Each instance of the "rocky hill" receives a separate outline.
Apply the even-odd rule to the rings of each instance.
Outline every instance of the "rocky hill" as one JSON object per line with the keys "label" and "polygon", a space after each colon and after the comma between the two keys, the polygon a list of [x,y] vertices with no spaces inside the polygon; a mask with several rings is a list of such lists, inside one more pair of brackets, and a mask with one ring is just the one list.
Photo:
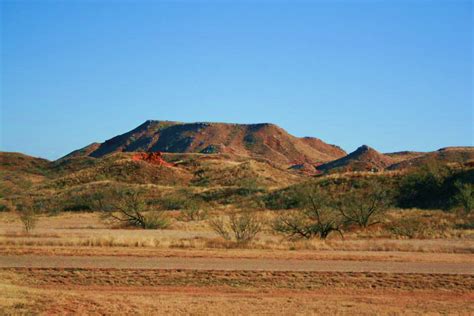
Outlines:
{"label": "rocky hill", "polygon": [[362,145],[353,152],[342,158],[321,165],[315,168],[323,172],[337,172],[360,171],[379,171],[388,167],[394,163],[394,160],[390,157],[380,153],[367,145]]}
{"label": "rocky hill", "polygon": [[427,154],[427,152],[406,151],[405,151],[401,151],[399,152],[385,153],[383,154],[391,158],[396,163],[400,163],[400,162],[420,157]]}
{"label": "rocky hill", "polygon": [[404,160],[391,165],[388,169],[392,170],[396,170],[419,167],[430,163],[455,164],[472,164],[474,161],[474,147],[446,147],[433,152],[429,152],[411,159]]}
{"label": "rocky hill", "polygon": [[153,152],[157,151],[175,153],[203,153],[208,154],[225,153],[254,158],[262,158],[285,165],[292,165],[302,163],[316,164],[333,160],[342,157],[346,154],[344,150],[334,145],[328,144],[319,139],[310,137],[300,138],[291,135],[276,125],[267,123],[257,124],[198,123],[185,123],[166,121],[157,121],[149,120],[129,132],[112,138],[100,144],[95,143],[70,154],[66,157],[84,156],[99,157],[118,152]]}

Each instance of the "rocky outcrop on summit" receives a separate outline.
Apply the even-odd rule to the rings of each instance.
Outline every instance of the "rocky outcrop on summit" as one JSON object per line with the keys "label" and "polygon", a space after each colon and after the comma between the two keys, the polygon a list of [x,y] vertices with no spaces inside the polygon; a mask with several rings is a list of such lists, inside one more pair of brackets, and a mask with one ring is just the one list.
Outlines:
{"label": "rocky outcrop on summit", "polygon": [[208,154],[225,153],[254,158],[262,158],[285,165],[291,165],[305,163],[316,164],[330,161],[342,157],[347,153],[339,147],[325,143],[317,138],[299,138],[291,135],[281,128],[273,124],[266,123],[256,124],[200,123],[186,123],[166,121],[154,121],[150,120],[128,132],[110,139],[93,148],[87,147],[81,151],[92,157],[102,157],[109,154],[120,152],[152,152],[189,153],[203,153]]}
{"label": "rocky outcrop on summit", "polygon": [[317,170],[324,172],[338,172],[361,171],[379,171],[384,169],[393,164],[394,160],[387,156],[380,153],[367,145],[363,145],[358,148],[355,151],[344,157],[321,165],[317,167]]}

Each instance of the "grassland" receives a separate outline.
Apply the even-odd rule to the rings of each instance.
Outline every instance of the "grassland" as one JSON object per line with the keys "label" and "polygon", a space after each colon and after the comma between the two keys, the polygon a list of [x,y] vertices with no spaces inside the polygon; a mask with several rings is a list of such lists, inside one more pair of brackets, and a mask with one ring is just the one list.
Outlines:
{"label": "grassland", "polygon": [[[16,154],[2,154],[0,162],[0,314],[12,315],[33,314],[195,314],[199,315],[218,314],[474,314],[474,244],[473,217],[455,199],[459,182],[469,190],[474,170],[462,167],[410,173],[400,170],[379,173],[359,172],[314,176],[262,159],[252,159],[231,154],[165,154],[164,158],[174,166],[170,168],[132,159],[133,154],[119,153],[98,159],[78,156],[52,162]],[[274,224],[279,218],[307,210],[302,192],[313,186],[336,195],[327,207],[336,213],[341,192],[350,192],[369,181],[387,186],[393,192],[403,185],[418,190],[434,183],[428,195],[422,190],[414,196],[406,196],[407,207],[401,208],[396,199],[365,227],[341,220],[342,236],[335,231],[323,238],[316,234],[310,238],[292,238],[275,230]],[[251,222],[259,224],[255,237],[243,242],[219,234],[210,223],[217,220],[229,226],[233,214],[250,214]],[[127,210],[144,210],[142,215],[166,221],[166,225],[146,229],[134,223],[118,221],[109,214],[117,216],[123,207]],[[141,192],[139,198],[131,204],[129,192]],[[25,219],[32,219],[30,230],[26,231]],[[296,223],[307,224],[311,217]]]}
{"label": "grassland", "polygon": [[[17,218],[11,213],[0,213],[0,265],[5,255],[10,259],[35,256],[47,263],[49,258],[87,258],[89,267],[0,267],[1,282],[0,313],[9,315],[30,314],[198,314],[248,313],[287,314],[434,314],[443,313],[468,315],[473,312],[474,269],[470,274],[441,274],[428,271],[422,273],[309,271],[297,271],[296,267],[324,261],[336,263],[342,261],[353,267],[372,263],[388,267],[391,263],[406,264],[429,264],[435,267],[451,264],[474,266],[474,242],[471,238],[413,239],[361,238],[359,234],[347,235],[344,240],[335,237],[325,241],[316,240],[290,242],[268,232],[262,234],[254,243],[238,248],[223,243],[204,221],[194,222],[176,221],[167,230],[110,229],[95,212],[82,213],[65,213],[41,217],[33,233],[26,234]],[[163,258],[186,261],[200,259],[200,267],[181,269],[165,268],[135,268],[132,263],[142,258],[158,263]],[[107,258],[112,266],[126,256],[131,263],[125,268],[100,268],[98,258]],[[213,269],[211,265],[205,266],[206,259],[213,263],[220,259],[233,261],[235,265],[229,270]],[[242,270],[244,266],[238,264],[241,259],[257,260],[257,270]],[[268,264],[272,259],[290,263],[284,270],[277,271]]]}

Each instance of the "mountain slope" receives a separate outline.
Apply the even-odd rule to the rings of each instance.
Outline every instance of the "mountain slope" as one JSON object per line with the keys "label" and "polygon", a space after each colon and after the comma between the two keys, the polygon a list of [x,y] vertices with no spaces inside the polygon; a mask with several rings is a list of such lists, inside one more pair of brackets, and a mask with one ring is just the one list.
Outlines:
{"label": "mountain slope", "polygon": [[5,171],[10,171],[21,172],[40,175],[44,175],[47,171],[50,166],[51,162],[45,159],[41,158],[32,157],[25,154],[12,152],[0,152],[0,170]]}
{"label": "mountain slope", "polygon": [[392,170],[396,170],[409,168],[414,167],[419,167],[434,162],[443,164],[447,164],[451,163],[460,164],[472,163],[474,160],[474,147],[445,147],[447,148],[442,148],[436,151],[427,153],[423,155],[410,159],[401,161],[391,165],[388,169]]}
{"label": "mountain slope", "polygon": [[338,171],[342,172],[351,171],[359,171],[382,170],[386,168],[394,163],[393,159],[387,156],[380,153],[369,146],[363,145],[358,148],[353,152],[346,156],[331,162],[318,166],[316,170],[323,171]]}
{"label": "mountain slope", "polygon": [[93,157],[102,157],[111,153],[143,151],[158,151],[176,153],[227,153],[256,158],[264,158],[271,161],[287,165],[306,162],[311,163],[327,162],[341,157],[346,154],[342,149],[336,146],[327,144],[316,138],[299,138],[291,135],[281,128],[272,124],[237,124],[215,123],[185,123],[166,121],[154,121],[150,120],[128,132],[110,139],[98,145],[88,146],[81,150],[71,153],[70,155],[84,154]]}
{"label": "mountain slope", "polygon": [[427,154],[427,152],[404,151],[402,151],[398,152],[386,153],[383,154],[393,159],[394,163],[400,163],[400,162],[420,157]]}

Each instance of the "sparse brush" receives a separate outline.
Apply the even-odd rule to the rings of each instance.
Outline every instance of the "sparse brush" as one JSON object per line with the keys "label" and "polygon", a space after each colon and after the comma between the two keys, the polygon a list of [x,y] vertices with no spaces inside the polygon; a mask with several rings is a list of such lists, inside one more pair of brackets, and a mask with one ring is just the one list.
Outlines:
{"label": "sparse brush", "polygon": [[345,190],[346,192],[341,195],[335,200],[334,204],[337,210],[340,212],[347,224],[354,224],[364,229],[372,225],[380,223],[381,218],[391,205],[393,200],[393,194],[383,182],[379,181],[367,181],[361,181],[357,186],[353,186]]}
{"label": "sparse brush", "polygon": [[26,233],[28,233],[35,228],[38,220],[37,215],[41,206],[40,202],[34,201],[31,197],[23,199],[21,203],[17,205],[17,209],[19,213],[19,217],[25,229]]}
{"label": "sparse brush", "polygon": [[169,221],[167,215],[162,211],[150,211],[150,208],[143,196],[143,193],[139,190],[132,190],[128,189],[115,192],[112,199],[104,199],[104,196],[100,195],[95,196],[95,202],[97,209],[102,210],[102,218],[106,220],[113,220],[128,226],[139,227],[145,229],[162,229],[169,226]]}
{"label": "sparse brush", "polygon": [[167,215],[162,211],[153,211],[144,215],[144,221],[143,228],[146,229],[164,229],[169,227],[170,225],[170,221]]}
{"label": "sparse brush", "polygon": [[404,215],[398,219],[393,221],[388,226],[389,231],[395,235],[400,237],[413,238],[434,238],[439,237],[446,233],[449,229],[453,227],[453,223],[442,217],[426,214],[428,215],[412,214],[410,215]]}
{"label": "sparse brush", "polygon": [[213,218],[208,221],[209,226],[213,231],[226,240],[231,240],[231,234],[225,222],[222,218]]}
{"label": "sparse brush", "polygon": [[38,220],[36,215],[34,211],[28,210],[24,211],[23,210],[20,214],[20,219],[23,224],[25,231],[28,233],[35,228]]}
{"label": "sparse brush", "polygon": [[11,201],[4,199],[0,199],[0,212],[7,212],[15,210],[15,207]]}
{"label": "sparse brush", "polygon": [[208,211],[205,209],[200,208],[196,207],[195,207],[190,208],[181,210],[178,220],[189,222],[192,221],[201,221],[207,219],[208,215]]}
{"label": "sparse brush", "polygon": [[245,244],[251,242],[256,236],[256,235],[262,231],[262,226],[261,222],[257,216],[254,213],[246,212],[243,213],[234,213],[228,216],[228,221],[226,221],[222,218],[215,218],[208,221],[209,225],[211,229],[219,235],[226,240],[234,240],[240,244]]}
{"label": "sparse brush", "polygon": [[301,187],[298,192],[298,199],[301,206],[298,210],[285,213],[275,219],[272,226],[275,232],[286,235],[290,239],[297,239],[301,238],[308,239],[318,237],[325,240],[332,232],[338,232],[342,236],[342,229],[345,222],[344,218],[338,211],[333,208],[333,202],[329,195],[325,194],[316,186]]}

